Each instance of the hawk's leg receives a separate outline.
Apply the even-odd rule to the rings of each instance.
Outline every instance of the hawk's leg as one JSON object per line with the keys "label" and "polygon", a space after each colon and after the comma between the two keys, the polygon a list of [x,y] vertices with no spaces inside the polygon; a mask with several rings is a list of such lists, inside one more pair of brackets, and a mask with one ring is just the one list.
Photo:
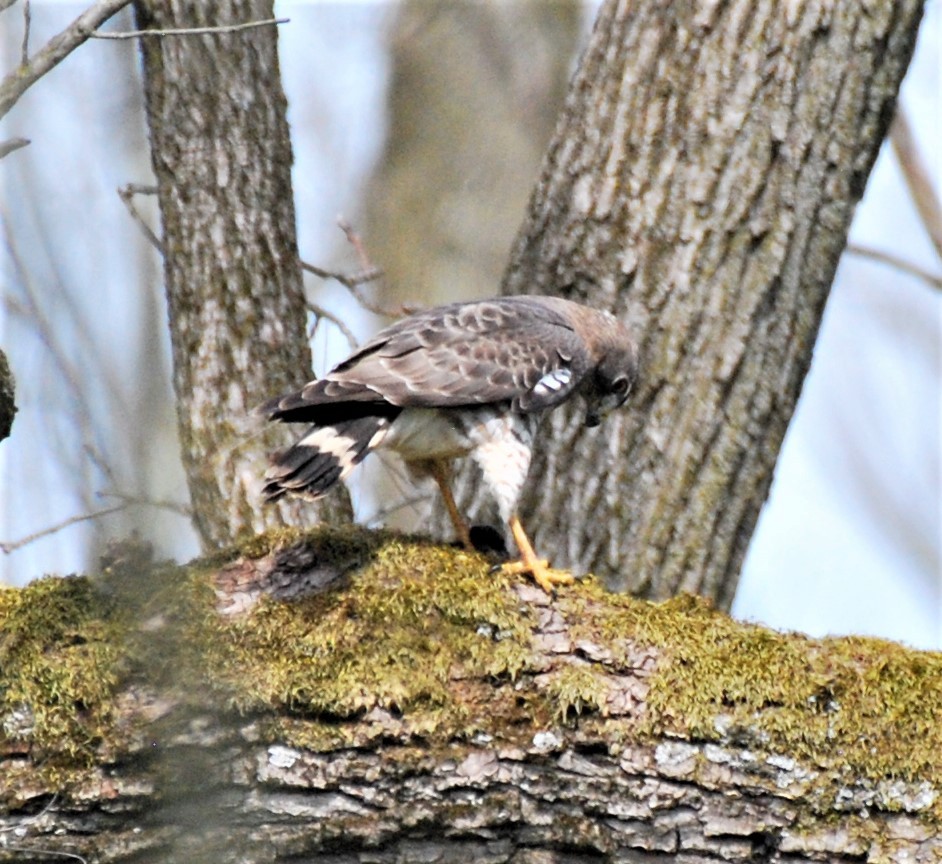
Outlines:
{"label": "hawk's leg", "polygon": [[548,561],[538,558],[517,516],[513,515],[509,521],[509,525],[520,554],[520,560],[503,565],[502,570],[509,573],[529,573],[545,592],[549,594],[553,593],[555,585],[570,584],[575,581],[573,576],[567,572],[550,568]]}
{"label": "hawk's leg", "polygon": [[475,551],[475,547],[471,541],[469,527],[460,514],[453,496],[451,492],[445,467],[445,463],[439,460],[431,460],[428,467],[429,472],[439,487],[442,497],[459,539],[468,551]]}

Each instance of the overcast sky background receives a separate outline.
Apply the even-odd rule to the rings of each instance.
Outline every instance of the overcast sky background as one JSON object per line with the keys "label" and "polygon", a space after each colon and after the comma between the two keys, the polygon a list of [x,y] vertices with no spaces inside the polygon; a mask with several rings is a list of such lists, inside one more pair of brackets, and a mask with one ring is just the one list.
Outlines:
{"label": "overcast sky background", "polygon": [[[3,120],[0,138],[28,137],[32,144],[0,161],[0,213],[3,231],[0,342],[16,374],[18,413],[11,438],[0,444],[0,540],[11,541],[78,514],[117,503],[97,493],[147,488],[152,497],[186,503],[186,487],[174,449],[174,418],[157,397],[167,394],[169,367],[159,263],[114,191],[129,182],[151,182],[134,44],[93,40],[37,84]],[[942,648],[942,516],[940,505],[940,426],[942,422],[942,293],[916,278],[868,259],[845,254],[829,300],[815,356],[745,567],[734,614],[811,635],[861,633],[899,639],[913,646]],[[389,66],[384,39],[394,8],[390,3],[278,3],[275,12],[293,19],[278,30],[295,155],[294,175],[300,246],[305,260],[330,265],[338,247],[337,214],[356,218],[362,187],[382,149]],[[138,528],[161,555],[185,560],[198,552],[188,521],[164,508],[134,508],[134,512],[69,528],[0,558],[0,581],[16,584],[47,572],[66,573],[87,569],[95,538]],[[890,148],[884,147],[850,232],[852,242],[896,254],[938,275],[942,267],[914,210]],[[938,191],[942,186],[942,21],[938,0],[930,0],[902,98]],[[33,51],[75,17],[86,4],[33,2]],[[22,32],[19,5],[0,13],[0,73],[15,67]],[[347,313],[361,338],[370,322],[345,307],[344,291],[327,287],[319,300]],[[318,372],[337,360],[345,344],[340,340],[314,346]],[[144,214],[156,225],[154,208],[143,202]],[[119,468],[102,469],[103,458]]]}

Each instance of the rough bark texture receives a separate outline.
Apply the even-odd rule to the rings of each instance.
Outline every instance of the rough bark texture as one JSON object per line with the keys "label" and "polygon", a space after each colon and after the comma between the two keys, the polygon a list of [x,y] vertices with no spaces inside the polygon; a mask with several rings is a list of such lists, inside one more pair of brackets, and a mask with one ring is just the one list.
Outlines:
{"label": "rough bark texture", "polygon": [[0,441],[9,436],[17,409],[15,403],[15,381],[4,352],[0,350]]}
{"label": "rough bark texture", "polygon": [[666,597],[688,589],[730,605],[748,542],[770,485],[779,448],[809,365],[822,312],[854,209],[889,124],[898,88],[910,58],[922,9],[920,0],[897,2],[738,0],[687,4],[606,0],[574,80],[504,281],[506,293],[553,292],[613,310],[636,328],[642,351],[642,380],[631,411],[611,417],[599,430],[583,430],[576,416],[558,413],[546,427],[521,512],[539,551],[559,565],[604,575],[615,586],[649,597]]}
{"label": "rough bark texture", "polygon": [[[182,451],[198,532],[207,548],[226,544],[240,533],[332,511],[349,512],[345,506],[305,508],[296,503],[265,507],[259,498],[266,454],[285,439],[273,430],[259,436],[261,421],[249,412],[266,398],[307,381],[311,371],[291,183],[292,155],[277,54],[277,27],[262,27],[234,33],[142,39],[147,115],[162,218],[165,278],[172,338],[173,370]],[[189,0],[136,3],[140,27],[164,29],[244,23],[273,17],[271,1],[235,0],[210,4]]]}
{"label": "rough bark texture", "polygon": [[[862,638],[819,642],[742,625],[690,598],[658,606],[581,584],[552,602],[537,588],[489,575],[484,559],[386,536],[352,532],[254,542],[253,549],[194,571],[151,567],[136,547],[115,550],[96,579],[47,579],[0,596],[0,861],[21,862],[49,853],[83,855],[90,862],[317,862],[321,864],[406,864],[412,862],[672,862],[706,864],[725,862],[920,864],[942,860],[942,731],[936,722],[942,688],[942,657]],[[258,599],[290,585],[293,602]]]}

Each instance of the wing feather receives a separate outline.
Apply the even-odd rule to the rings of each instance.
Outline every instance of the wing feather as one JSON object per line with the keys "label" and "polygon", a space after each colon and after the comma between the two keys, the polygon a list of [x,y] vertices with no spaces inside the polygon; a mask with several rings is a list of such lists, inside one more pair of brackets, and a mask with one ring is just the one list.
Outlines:
{"label": "wing feather", "polygon": [[586,346],[566,312],[571,303],[555,298],[523,296],[447,305],[413,315],[386,328],[321,379],[311,382],[299,391],[268,401],[259,410],[270,418],[291,422],[318,422],[320,415],[330,410],[332,417],[341,410],[355,416],[372,412],[395,411],[404,407],[455,407],[510,402],[515,410],[527,413],[552,407],[568,398],[586,375],[592,363]]}
{"label": "wing feather", "polygon": [[[527,412],[552,407],[568,397],[589,370],[589,359],[584,345],[567,317],[556,305],[541,302],[548,298],[518,297],[443,306],[398,322],[380,333],[364,347],[329,373],[324,379],[346,388],[366,388],[398,407],[448,407],[511,401],[516,409]],[[564,368],[569,374],[555,379],[560,386],[535,389],[544,376]]]}

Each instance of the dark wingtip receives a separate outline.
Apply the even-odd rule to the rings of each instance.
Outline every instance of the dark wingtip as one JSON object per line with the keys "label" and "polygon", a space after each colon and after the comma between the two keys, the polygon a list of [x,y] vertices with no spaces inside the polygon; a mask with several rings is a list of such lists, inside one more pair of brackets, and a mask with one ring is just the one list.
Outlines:
{"label": "dark wingtip", "polygon": [[286,496],[286,490],[276,483],[269,482],[262,488],[262,495],[265,503],[274,503]]}
{"label": "dark wingtip", "polygon": [[285,396],[279,396],[267,400],[253,408],[249,412],[251,416],[259,417],[263,417],[270,420],[275,419],[281,408],[281,402]]}

